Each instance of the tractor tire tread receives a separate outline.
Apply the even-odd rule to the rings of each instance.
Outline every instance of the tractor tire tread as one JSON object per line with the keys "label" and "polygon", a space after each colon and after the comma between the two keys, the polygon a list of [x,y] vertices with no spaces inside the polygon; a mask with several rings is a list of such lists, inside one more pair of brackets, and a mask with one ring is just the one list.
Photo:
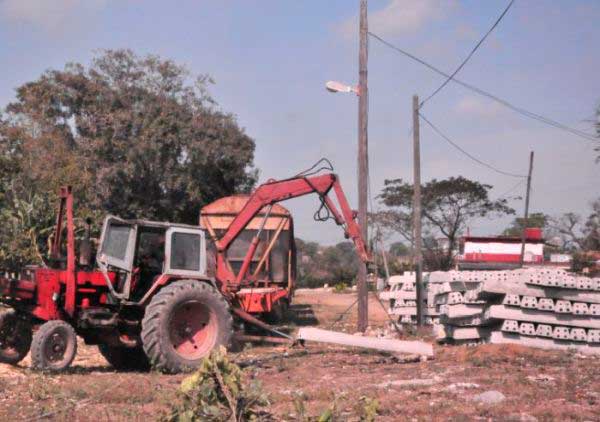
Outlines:
{"label": "tractor tire tread", "polygon": [[[71,325],[61,320],[51,320],[42,324],[34,334],[31,347],[31,354],[32,368],[36,370],[47,371],[60,371],[67,368],[72,362],[77,352],[77,339],[75,331]],[[48,366],[43,352],[44,344],[44,340],[49,333],[57,327],[62,327],[66,329],[68,333],[68,335],[75,339],[73,346],[73,351],[72,356],[68,358],[66,362],[58,368],[53,368]]]}
{"label": "tractor tire tread", "polygon": [[220,331],[217,335],[217,343],[228,346],[233,334],[233,319],[229,309],[229,304],[220,293],[211,285],[205,282],[196,280],[178,280],[164,287],[155,295],[146,309],[142,324],[142,330],[141,334],[143,347],[153,367],[161,372],[172,373],[187,372],[195,368],[172,358],[167,353],[166,339],[161,339],[161,325],[164,321],[161,318],[166,307],[179,297],[193,291],[199,291],[203,294],[210,294],[220,308],[220,314],[223,319],[223,324],[219,327]]}
{"label": "tractor tire tread", "polygon": [[[31,347],[32,339],[32,331],[31,327],[28,322],[25,328],[20,334],[22,342],[22,349],[17,351],[17,356],[12,356],[0,355],[0,363],[15,365],[19,363],[28,354]],[[17,313],[13,309],[4,311],[0,310],[0,326],[10,320],[11,318],[16,320],[18,317]]]}

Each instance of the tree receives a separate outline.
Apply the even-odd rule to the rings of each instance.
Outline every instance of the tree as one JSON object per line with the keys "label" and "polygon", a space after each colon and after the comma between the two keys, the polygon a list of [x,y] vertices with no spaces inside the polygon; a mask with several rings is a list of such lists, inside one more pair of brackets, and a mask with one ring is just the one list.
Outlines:
{"label": "tree", "polygon": [[349,284],[355,279],[360,263],[355,250],[353,243],[349,242],[343,242],[339,243],[334,246],[322,246],[315,242],[306,242],[297,238],[296,243],[299,256],[298,286],[313,287],[321,286],[326,283],[335,283],[344,282]]}
{"label": "tree", "polygon": [[558,239],[560,249],[567,252],[600,250],[600,197],[591,203],[591,212],[585,220],[581,215],[571,212],[566,213],[558,217],[549,220],[552,236]]}
{"label": "tree", "polygon": [[593,250],[600,251],[600,198],[597,198],[591,205],[592,212],[588,217],[583,230],[584,235],[586,239],[585,245],[588,250]]}
{"label": "tree", "polygon": [[51,203],[60,184],[74,185],[78,216],[99,217],[104,211],[128,218],[132,217],[195,223],[201,206],[220,197],[249,190],[255,182],[257,174],[253,168],[254,142],[238,125],[234,116],[220,110],[206,90],[211,79],[204,75],[192,80],[184,67],[155,56],[139,57],[129,50],[108,50],[95,57],[88,68],[78,63],[67,64],[63,70],[49,70],[36,80],[18,87],[16,101],[8,105],[0,126],[0,167],[10,162],[12,167],[7,182],[0,180],[0,194],[5,206],[15,210],[17,201],[37,196],[49,197]]}
{"label": "tree", "polygon": [[543,229],[547,226],[549,218],[546,214],[540,212],[529,214],[527,221],[527,225],[525,227],[525,222],[523,217],[519,217],[515,218],[509,227],[504,230],[502,234],[505,236],[519,237],[522,235],[524,228],[541,228]]}
{"label": "tree", "polygon": [[341,242],[332,247],[328,247],[324,250],[323,257],[323,267],[330,273],[330,282],[344,282],[348,284],[352,283],[356,277],[358,270],[359,262],[355,249],[354,244],[350,242]]}
{"label": "tree", "polygon": [[[514,210],[508,206],[506,199],[490,200],[489,195],[492,186],[467,179],[460,176],[441,180],[433,180],[423,185],[421,189],[422,199],[422,214],[424,225],[423,235],[424,239],[429,239],[425,247],[430,251],[437,249],[440,256],[440,268],[449,269],[452,265],[460,234],[464,230],[471,219],[501,215],[514,214]],[[383,205],[388,206],[387,210],[383,211],[384,221],[391,221],[387,228],[396,229],[406,238],[412,231],[408,226],[412,212],[413,185],[398,179],[386,181],[383,189],[379,197]],[[436,239],[441,236],[446,240],[445,245],[440,245]]]}
{"label": "tree", "polygon": [[400,242],[393,242],[389,247],[389,254],[395,257],[401,257],[405,256],[410,255],[410,248],[405,245],[404,243]]}

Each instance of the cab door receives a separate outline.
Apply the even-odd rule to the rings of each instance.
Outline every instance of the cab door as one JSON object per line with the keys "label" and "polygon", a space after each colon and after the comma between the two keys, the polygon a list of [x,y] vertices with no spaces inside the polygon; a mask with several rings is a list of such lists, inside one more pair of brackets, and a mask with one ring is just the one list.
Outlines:
{"label": "cab door", "polygon": [[110,216],[105,217],[97,260],[106,266],[114,267],[128,272],[132,272],[133,261],[135,253],[135,244],[137,232],[137,226],[134,224],[114,216]]}
{"label": "cab door", "polygon": [[187,228],[172,227],[167,230],[166,235],[165,272],[168,274],[186,276],[194,276],[199,277],[206,276],[206,255],[205,234],[203,230]]}

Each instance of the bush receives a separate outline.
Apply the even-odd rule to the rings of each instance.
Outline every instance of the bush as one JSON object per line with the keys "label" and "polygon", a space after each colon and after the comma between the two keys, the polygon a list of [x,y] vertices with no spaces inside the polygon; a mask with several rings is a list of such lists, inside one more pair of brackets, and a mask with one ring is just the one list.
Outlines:
{"label": "bush", "polygon": [[596,260],[594,256],[584,253],[575,253],[573,256],[571,266],[571,271],[578,273],[584,273],[590,276],[594,276],[600,273],[600,269],[596,264]]}
{"label": "bush", "polygon": [[327,279],[323,278],[319,278],[315,277],[310,274],[305,275],[300,275],[296,281],[296,287],[301,288],[316,288],[323,287],[323,285],[327,283]]}
{"label": "bush", "polygon": [[339,282],[334,285],[334,291],[337,293],[341,293],[345,292],[348,288],[348,286],[347,284],[343,282]]}
{"label": "bush", "polygon": [[209,357],[205,358],[197,371],[182,381],[179,392],[180,401],[173,406],[171,414],[167,417],[166,421],[180,422],[197,421],[269,421],[273,418],[264,408],[270,404],[267,396],[257,382],[247,384],[243,382],[242,370],[236,364],[229,361],[225,350],[222,346],[219,350],[213,351]]}

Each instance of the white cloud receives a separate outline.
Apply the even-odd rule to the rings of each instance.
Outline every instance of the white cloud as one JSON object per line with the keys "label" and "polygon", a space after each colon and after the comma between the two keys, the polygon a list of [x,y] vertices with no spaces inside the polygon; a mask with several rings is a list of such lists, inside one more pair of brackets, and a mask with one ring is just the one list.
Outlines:
{"label": "white cloud", "polygon": [[[409,33],[413,33],[419,30],[426,24],[432,20],[441,18],[449,13],[457,4],[456,0],[390,0],[388,4],[383,8],[369,13],[369,29],[378,34],[384,36],[394,36]],[[358,16],[354,17],[342,23],[339,28],[342,35],[349,38],[358,34]]]}
{"label": "white cloud", "polygon": [[6,21],[13,23],[25,24],[40,28],[47,32],[52,33],[61,32],[74,26],[78,26],[91,15],[102,9],[109,0],[0,0],[0,16]]}
{"label": "white cloud", "polygon": [[499,104],[490,100],[479,98],[481,97],[467,96],[459,100],[455,107],[455,111],[459,114],[471,117],[490,118],[494,118],[504,113],[506,109]]}

